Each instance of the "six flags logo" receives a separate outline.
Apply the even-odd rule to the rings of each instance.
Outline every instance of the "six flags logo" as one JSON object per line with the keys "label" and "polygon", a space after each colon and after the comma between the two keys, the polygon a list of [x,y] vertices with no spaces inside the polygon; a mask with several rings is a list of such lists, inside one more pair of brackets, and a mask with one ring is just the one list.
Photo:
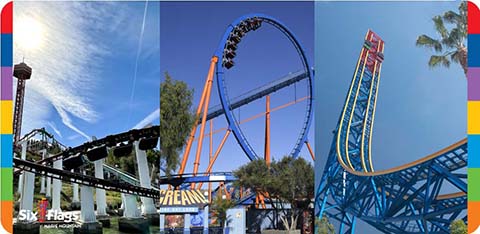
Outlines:
{"label": "six flags logo", "polygon": [[66,223],[76,222],[80,218],[78,213],[65,213],[61,211],[55,210],[47,210],[48,206],[48,201],[46,198],[42,198],[37,205],[38,211],[36,212],[31,211],[22,209],[19,212],[18,220],[23,221],[28,221],[33,222],[37,221],[43,223],[46,221],[63,221]]}

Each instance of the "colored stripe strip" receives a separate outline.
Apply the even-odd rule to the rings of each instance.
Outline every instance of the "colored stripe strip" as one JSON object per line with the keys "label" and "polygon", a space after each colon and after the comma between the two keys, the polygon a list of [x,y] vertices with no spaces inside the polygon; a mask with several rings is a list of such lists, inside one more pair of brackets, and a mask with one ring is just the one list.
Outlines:
{"label": "colored stripe strip", "polygon": [[13,88],[12,84],[13,46],[13,38],[12,34],[13,28],[13,2],[9,1],[2,9],[1,14],[1,36],[0,40],[1,48],[1,91],[1,99],[0,103],[1,107],[0,120],[1,139],[0,150],[1,165],[0,178],[1,185],[0,192],[0,211],[1,209],[0,218],[1,223],[0,228],[1,233],[13,233],[13,189],[12,146],[13,138],[11,133],[12,129],[13,116],[12,112],[13,108],[12,106]]}
{"label": "colored stripe strip", "polygon": [[0,103],[1,113],[2,113],[0,117],[1,121],[0,120],[1,125],[0,130],[0,134],[12,134],[13,132],[13,126],[12,122],[13,114],[12,112],[13,108],[13,101],[11,100],[2,100]]}
{"label": "colored stripe strip", "polygon": [[13,201],[1,201],[1,223],[4,229],[9,233],[13,233],[13,223],[12,225],[13,217]]}
{"label": "colored stripe strip", "polygon": [[469,157],[468,159],[468,167],[471,168],[480,168],[480,135],[469,135],[468,138],[468,155],[472,157]]}
{"label": "colored stripe strip", "polygon": [[468,85],[468,100],[475,101],[480,101],[480,67],[473,67],[469,68],[467,73]]}
{"label": "colored stripe strip", "polygon": [[468,37],[468,51],[475,52],[477,53],[469,53],[468,58],[468,66],[471,67],[480,67],[480,52],[479,54],[480,48],[480,34],[469,34]]}
{"label": "colored stripe strip", "polygon": [[470,201],[468,203],[468,233],[471,233],[475,231],[480,225],[480,220],[479,218],[475,218],[473,217],[478,217],[478,214],[480,214],[480,202],[476,202]]}
{"label": "colored stripe strip", "polygon": [[13,45],[12,38],[13,40],[12,34],[2,34],[1,37],[1,66],[4,67],[11,67],[13,63]]}
{"label": "colored stripe strip", "polygon": [[480,12],[477,6],[473,2],[468,2],[468,70],[467,74],[468,84],[468,100],[467,104],[468,118],[468,125],[467,129],[468,137],[468,212],[468,233],[472,233],[480,228],[480,142]]}
{"label": "colored stripe strip", "polygon": [[0,135],[1,139],[1,167],[4,168],[11,168],[13,163],[13,152],[11,148],[7,146],[12,145],[13,139],[13,135],[11,134],[2,134]]}
{"label": "colored stripe strip", "polygon": [[480,202],[480,168],[468,168],[468,201],[475,201]]}
{"label": "colored stripe strip", "polygon": [[10,67],[1,67],[1,100],[12,100],[13,95],[13,88],[12,81],[13,83],[12,74],[12,68]]}
{"label": "colored stripe strip", "polygon": [[467,133],[470,134],[480,134],[480,101],[470,101],[467,103],[468,119],[468,126]]}
{"label": "colored stripe strip", "polygon": [[480,16],[480,12],[478,8],[474,3],[470,2],[468,2],[468,33],[471,34],[480,34],[480,22],[479,24]]}
{"label": "colored stripe strip", "polygon": [[1,177],[2,188],[1,191],[1,201],[9,201],[13,200],[13,189],[12,185],[13,177],[13,168],[2,168],[0,169]]}
{"label": "colored stripe strip", "polygon": [[13,29],[12,24],[12,12],[13,2],[8,2],[3,8],[1,12],[1,33],[4,34],[11,34]]}

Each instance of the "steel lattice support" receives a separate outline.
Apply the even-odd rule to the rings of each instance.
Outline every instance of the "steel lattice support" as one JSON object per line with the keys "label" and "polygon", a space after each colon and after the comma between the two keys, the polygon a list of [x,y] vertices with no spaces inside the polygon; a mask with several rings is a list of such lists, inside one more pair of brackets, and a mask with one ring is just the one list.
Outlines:
{"label": "steel lattice support", "polygon": [[21,134],[21,130],[23,111],[24,100],[25,90],[25,84],[26,80],[30,79],[32,73],[32,69],[29,66],[22,62],[22,63],[18,64],[14,66],[14,75],[18,80],[17,84],[17,88],[15,100],[14,115],[13,125],[14,143],[16,143],[19,141]]}
{"label": "steel lattice support", "polygon": [[[321,217],[325,215],[340,223],[339,233],[353,233],[355,229],[355,217],[359,218],[384,233],[448,233],[448,227],[453,220],[464,217],[467,204],[465,174],[464,169],[467,165],[467,145],[465,139],[426,157],[411,163],[384,171],[374,171],[371,156],[371,140],[383,55],[383,41],[373,31],[368,31],[354,74],[352,81],[337,128],[334,133],[334,138],[321,180],[317,188],[316,201],[316,208],[317,216]],[[447,194],[443,194],[446,187],[457,192]]]}

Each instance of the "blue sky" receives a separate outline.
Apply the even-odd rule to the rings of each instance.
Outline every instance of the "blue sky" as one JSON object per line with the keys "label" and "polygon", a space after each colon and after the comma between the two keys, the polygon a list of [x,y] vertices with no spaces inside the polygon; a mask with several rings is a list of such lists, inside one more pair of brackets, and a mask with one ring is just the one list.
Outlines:
{"label": "blue sky", "polygon": [[[195,90],[194,97],[194,110],[198,104],[208,70],[210,59],[229,24],[242,15],[253,13],[261,13],[269,15],[283,22],[297,36],[304,48],[313,67],[313,2],[278,3],[266,2],[161,2],[161,73],[168,72],[175,79],[184,81]],[[236,66],[226,73],[227,88],[231,98],[301,69],[301,62],[292,44],[279,31],[268,25],[263,25],[260,29],[245,36],[237,49]],[[300,131],[300,127],[304,117],[305,101],[271,113],[271,150],[273,158],[279,159],[291,151]],[[246,163],[248,159],[236,142],[235,138],[231,135],[224,147],[214,167],[213,171],[230,171]],[[264,118],[262,117],[248,123],[241,125],[243,131],[258,154],[263,156],[264,132]],[[306,83],[302,82],[293,87],[271,95],[271,108],[276,107],[295,100],[295,91],[297,100],[307,95]],[[236,116],[240,115],[240,119],[245,119],[265,110],[265,100],[261,99],[234,112]],[[199,171],[204,171],[208,164],[208,138],[203,145],[202,158]],[[224,115],[214,119],[214,130],[227,126]],[[196,142],[190,154],[186,172],[192,172],[194,153],[197,146]],[[211,106],[220,103],[215,82],[211,98]],[[216,149],[225,131],[214,135],[214,150]],[[305,146],[300,154],[311,161]],[[313,130],[309,138],[313,141]],[[208,127],[205,132],[210,132]]]}
{"label": "blue sky", "polygon": [[[432,51],[414,46],[417,36],[423,34],[437,36],[431,18],[448,10],[457,10],[458,2],[315,2],[315,26],[316,90],[318,94],[316,101],[316,153],[317,157],[316,176],[320,176],[323,169],[321,161],[327,157],[333,135],[332,132],[336,126],[361,48],[365,34],[369,28],[385,40],[385,59],[383,64],[372,143],[375,170],[385,169],[407,163],[425,156],[449,145],[465,137],[466,133],[466,80],[460,65],[453,64],[450,69],[443,68],[433,69],[428,68],[427,63]],[[378,233],[364,224],[360,223],[358,233]]]}
{"label": "blue sky", "polygon": [[[150,122],[158,123],[159,90],[160,71],[159,66],[159,2],[149,2],[145,9],[145,2],[17,2],[14,13],[15,22],[14,29],[17,35],[21,35],[22,22],[28,22],[26,28],[36,27],[35,32],[40,32],[29,37],[39,41],[38,46],[29,48],[15,40],[14,62],[18,63],[23,59],[33,68],[32,79],[27,82],[22,133],[26,133],[34,128],[46,127],[47,131],[52,132],[59,141],[68,146],[75,146],[84,142],[92,136],[100,137],[129,130],[136,125]],[[139,63],[135,80],[135,63]],[[144,21],[144,34],[141,33]]]}

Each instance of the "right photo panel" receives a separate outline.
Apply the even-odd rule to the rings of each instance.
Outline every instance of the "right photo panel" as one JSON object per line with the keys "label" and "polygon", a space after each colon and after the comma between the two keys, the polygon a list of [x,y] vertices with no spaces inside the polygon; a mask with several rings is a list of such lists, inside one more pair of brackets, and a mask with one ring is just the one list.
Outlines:
{"label": "right photo panel", "polygon": [[459,1],[443,2],[315,2],[315,192],[316,233],[467,233],[467,161],[468,154],[466,133],[467,125],[467,56],[467,3]]}

